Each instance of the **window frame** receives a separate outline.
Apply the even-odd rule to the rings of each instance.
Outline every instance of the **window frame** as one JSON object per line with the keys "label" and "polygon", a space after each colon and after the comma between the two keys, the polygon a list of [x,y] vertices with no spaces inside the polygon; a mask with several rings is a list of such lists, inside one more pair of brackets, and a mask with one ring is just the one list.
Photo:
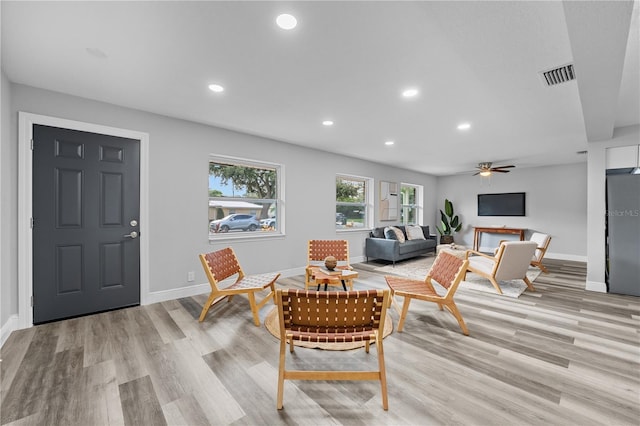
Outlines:
{"label": "window frame", "polygon": [[[227,164],[264,169],[273,169],[276,173],[276,191],[275,198],[271,199],[255,199],[243,197],[213,197],[207,196],[207,230],[208,240],[210,244],[227,240],[242,240],[281,237],[285,235],[285,193],[284,180],[285,167],[283,164],[225,155],[210,154],[208,157],[208,169],[211,163]],[[276,203],[276,213],[275,218],[277,227],[274,231],[264,232],[258,230],[251,232],[244,232],[210,233],[209,230],[210,223],[208,210],[210,207],[211,200],[238,201],[247,201],[254,200],[262,202],[269,201]],[[210,187],[207,183],[207,195]]]}
{"label": "window frame", "polygon": [[[333,217],[335,229],[337,233],[348,232],[356,232],[367,231],[373,228],[374,219],[373,215],[374,209],[373,203],[374,197],[374,179],[369,177],[362,176],[343,173],[336,173],[334,181],[335,207]],[[364,183],[364,203],[359,203],[339,202],[337,199],[336,187],[338,179],[341,179],[355,181],[360,181]],[[337,208],[339,205],[346,206],[362,206],[365,210],[362,227],[353,227],[337,228],[337,224],[335,224],[335,216],[337,213]]]}
{"label": "window frame", "polygon": [[[400,220],[402,225],[423,225],[423,215],[424,207],[423,203],[424,197],[424,186],[416,184],[401,182],[400,185],[400,195],[401,193],[400,208],[401,211],[400,216]],[[415,189],[415,204],[404,204],[404,194],[403,189],[407,187]],[[404,208],[415,209],[415,213],[416,223],[411,224],[407,222],[406,218],[404,214]]]}

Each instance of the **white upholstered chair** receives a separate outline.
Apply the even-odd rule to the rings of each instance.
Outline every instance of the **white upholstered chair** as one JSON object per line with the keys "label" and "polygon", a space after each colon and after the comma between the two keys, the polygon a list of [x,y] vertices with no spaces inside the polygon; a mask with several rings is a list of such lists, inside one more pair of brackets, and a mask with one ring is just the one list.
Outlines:
{"label": "white upholstered chair", "polygon": [[489,279],[500,295],[502,291],[499,285],[499,281],[518,279],[522,279],[526,284],[529,290],[535,291],[534,287],[526,275],[526,273],[538,246],[536,242],[532,241],[508,241],[501,243],[495,256],[491,256],[474,250],[467,250],[466,257],[469,262],[467,270],[475,273]]}
{"label": "white upholstered chair", "polygon": [[531,236],[530,241],[536,242],[537,248],[532,259],[530,263],[533,266],[537,267],[545,273],[548,273],[547,269],[542,263],[543,258],[545,255],[551,239],[551,235],[535,232]]}

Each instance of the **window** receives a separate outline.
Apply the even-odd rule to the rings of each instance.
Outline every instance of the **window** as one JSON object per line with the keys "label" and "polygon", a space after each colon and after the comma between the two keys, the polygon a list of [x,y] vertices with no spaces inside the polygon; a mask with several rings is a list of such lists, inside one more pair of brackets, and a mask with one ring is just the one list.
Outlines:
{"label": "window", "polygon": [[421,186],[401,183],[401,223],[404,225],[415,224],[417,225],[421,224],[420,213],[423,209],[422,200],[423,187]]}
{"label": "window", "polygon": [[338,175],[336,178],[336,218],[335,216],[336,229],[361,229],[371,227],[370,222],[371,215],[369,213],[370,208],[369,201],[373,196],[369,193],[373,187],[371,179],[351,176]]}
{"label": "window", "polygon": [[211,157],[209,164],[209,183],[208,226],[210,239],[242,237],[266,235],[283,232],[282,221],[283,214],[281,207],[283,197],[281,193],[282,166],[262,162],[226,157]]}

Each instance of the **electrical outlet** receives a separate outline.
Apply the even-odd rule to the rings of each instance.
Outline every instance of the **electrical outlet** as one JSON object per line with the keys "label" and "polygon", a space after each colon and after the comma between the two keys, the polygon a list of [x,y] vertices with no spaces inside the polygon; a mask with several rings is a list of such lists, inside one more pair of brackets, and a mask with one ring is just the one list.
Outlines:
{"label": "electrical outlet", "polygon": [[187,275],[187,281],[189,282],[193,282],[195,279],[195,273],[193,271],[189,271]]}

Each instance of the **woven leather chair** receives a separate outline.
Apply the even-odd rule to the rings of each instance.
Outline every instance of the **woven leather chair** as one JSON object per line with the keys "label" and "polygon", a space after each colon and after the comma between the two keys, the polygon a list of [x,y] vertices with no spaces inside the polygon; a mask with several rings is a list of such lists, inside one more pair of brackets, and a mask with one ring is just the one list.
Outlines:
{"label": "woven leather chair", "polygon": [[[391,291],[391,302],[400,315],[398,327],[398,333],[402,331],[411,300],[415,299],[437,303],[440,310],[447,309],[456,319],[465,335],[469,334],[467,327],[454,301],[454,295],[467,269],[468,261],[457,257],[442,251],[435,260],[433,265],[424,280],[419,280],[395,276],[384,276]],[[447,290],[445,294],[441,296],[434,289],[432,281],[436,282]],[[401,310],[395,296],[405,297]]]}
{"label": "woven leather chair", "polygon": [[[338,262],[336,269],[342,269],[351,270],[352,268],[349,263],[349,246],[347,240],[308,240],[308,261],[305,276],[305,290],[308,290],[310,286],[314,286],[315,282],[313,278],[312,267],[319,267],[324,265],[324,260],[329,256],[334,256]],[[342,281],[349,287],[349,290],[353,290],[353,279],[346,278]],[[338,284],[341,280],[336,280]]]}
{"label": "woven leather chair", "polygon": [[[526,284],[529,290],[536,291],[526,274],[531,261],[537,248],[537,243],[533,241],[507,241],[500,244],[495,256],[491,256],[474,250],[467,250],[466,256],[469,262],[467,270],[475,273],[489,279],[492,284],[499,294],[503,294],[498,282],[504,280],[522,279]],[[476,256],[469,256],[472,254]]]}
{"label": "woven leather chair", "polygon": [[[199,257],[208,279],[211,287],[211,293],[200,314],[199,321],[203,321],[210,307],[227,297],[229,302],[236,294],[246,294],[248,297],[255,326],[261,325],[257,311],[270,300],[274,300],[275,294],[275,283],[281,273],[269,273],[250,275],[246,275],[240,265],[233,249],[229,247],[224,249],[206,254],[200,254]],[[230,286],[223,288],[218,287],[218,283],[232,276],[237,275],[236,281]],[[257,304],[255,294],[267,288],[271,289],[269,294]]]}
{"label": "woven leather chair", "polygon": [[[389,294],[388,290],[321,292],[291,289],[287,290],[277,289],[276,294],[276,303],[278,308],[280,335],[279,369],[277,399],[277,409],[283,409],[284,380],[379,380],[381,384],[383,409],[388,410],[387,388],[383,346],[383,333]],[[333,343],[356,342],[365,342],[365,349],[368,354],[371,341],[376,344],[378,360],[378,370],[370,371],[328,371],[286,370],[285,363],[287,342],[290,346],[290,352],[294,353],[294,341]]]}

